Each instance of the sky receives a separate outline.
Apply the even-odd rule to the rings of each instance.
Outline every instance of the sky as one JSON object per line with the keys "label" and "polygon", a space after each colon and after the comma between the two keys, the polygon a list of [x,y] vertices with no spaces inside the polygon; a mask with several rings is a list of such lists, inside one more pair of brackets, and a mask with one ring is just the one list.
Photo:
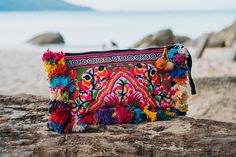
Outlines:
{"label": "sky", "polygon": [[236,0],[64,0],[72,3],[77,4],[88,6],[93,8],[97,10],[106,11],[152,11],[173,10],[236,10]]}

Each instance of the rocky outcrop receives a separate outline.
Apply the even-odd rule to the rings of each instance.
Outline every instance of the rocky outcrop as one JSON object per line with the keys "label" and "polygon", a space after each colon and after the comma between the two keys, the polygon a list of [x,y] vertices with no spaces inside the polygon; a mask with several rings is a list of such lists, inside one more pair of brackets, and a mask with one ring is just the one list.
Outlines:
{"label": "rocky outcrop", "polygon": [[48,130],[46,126],[47,121],[48,99],[41,97],[29,95],[19,95],[15,96],[0,96],[0,156],[20,156],[24,157],[31,156],[38,156],[42,157],[47,156],[119,156],[236,156],[236,124],[232,123],[218,122],[210,120],[198,120],[186,117],[182,117],[168,121],[160,121],[138,125],[124,125],[102,126],[91,126],[86,133],[74,133],[66,135],[59,135],[54,132]]}
{"label": "rocky outcrop", "polygon": [[183,43],[189,40],[190,40],[190,38],[186,36],[182,36],[178,35],[173,37],[175,38],[173,39],[174,43]]}
{"label": "rocky outcrop", "polygon": [[0,3],[0,11],[92,11],[92,9],[88,7],[76,5],[74,5],[70,3],[63,0],[22,0],[1,0]]}
{"label": "rocky outcrop", "polygon": [[229,26],[217,33],[213,33],[210,38],[208,43],[208,47],[231,47],[234,41],[236,41],[236,21],[231,25]]}
{"label": "rocky outcrop", "polygon": [[184,44],[188,46],[196,46],[200,41],[201,43],[202,38],[203,38],[207,35],[209,35],[209,39],[207,45],[207,47],[231,47],[236,40],[236,20],[233,24],[216,33],[212,32],[210,33],[206,33],[202,35],[196,39],[192,40],[186,40]]}
{"label": "rocky outcrop", "polygon": [[165,30],[160,30],[160,31],[154,34],[149,35],[145,37],[139,41],[135,44],[134,43],[134,47],[145,47],[160,46],[169,45],[175,43],[182,43],[190,39],[191,38],[189,38],[185,36],[175,36],[172,31],[171,29],[163,29]]}
{"label": "rocky outcrop", "polygon": [[234,23],[220,31],[216,33],[212,32],[208,33],[206,33],[202,35],[196,39],[193,39],[193,40],[186,36],[179,36],[174,35],[171,29],[167,29],[161,30],[158,32],[154,34],[149,35],[145,37],[136,43],[135,42],[134,47],[145,47],[162,46],[169,45],[175,43],[183,43],[187,46],[197,46],[199,42],[201,42],[203,37],[204,38],[207,35],[209,35],[209,39],[207,45],[207,47],[231,47],[236,40],[236,20]]}
{"label": "rocky outcrop", "polygon": [[29,42],[35,45],[39,45],[52,44],[62,44],[66,43],[64,41],[64,39],[61,34],[57,33],[53,33],[51,32],[49,33],[45,33],[37,36],[29,40]]}

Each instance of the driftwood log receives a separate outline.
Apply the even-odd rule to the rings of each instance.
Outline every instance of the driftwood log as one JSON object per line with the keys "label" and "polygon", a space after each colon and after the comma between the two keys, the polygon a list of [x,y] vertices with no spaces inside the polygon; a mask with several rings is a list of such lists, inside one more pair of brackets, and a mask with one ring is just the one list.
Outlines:
{"label": "driftwood log", "polygon": [[62,156],[236,156],[236,124],[232,123],[218,122],[210,120],[199,120],[187,117],[182,117],[174,119],[170,121],[160,121],[138,125],[124,125],[102,126],[93,126],[88,129],[86,133],[75,133],[64,135],[59,135],[54,132],[48,130],[46,126],[47,122],[48,99],[37,96],[23,94],[14,96],[0,96],[0,157],[9,156],[23,156],[21,157],[34,156],[45,157],[49,156],[53,157]]}

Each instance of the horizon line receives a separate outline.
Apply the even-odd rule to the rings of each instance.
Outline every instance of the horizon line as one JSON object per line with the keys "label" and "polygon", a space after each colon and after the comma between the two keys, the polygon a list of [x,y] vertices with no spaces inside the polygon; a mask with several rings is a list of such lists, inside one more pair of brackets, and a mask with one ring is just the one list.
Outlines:
{"label": "horizon line", "polygon": [[236,7],[235,9],[208,9],[210,10],[204,9],[198,9],[192,10],[188,9],[184,10],[167,10],[169,9],[163,10],[130,10],[132,11],[126,10],[97,10],[92,8],[91,10],[59,10],[54,9],[52,10],[0,10],[0,12],[90,12],[107,13],[150,13],[167,12],[234,12],[236,11]]}

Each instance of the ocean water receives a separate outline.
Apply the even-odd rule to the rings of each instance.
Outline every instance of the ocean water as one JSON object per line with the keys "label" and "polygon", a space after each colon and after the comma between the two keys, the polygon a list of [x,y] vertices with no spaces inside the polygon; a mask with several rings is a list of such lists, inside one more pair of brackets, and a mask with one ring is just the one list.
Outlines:
{"label": "ocean water", "polygon": [[236,11],[208,11],[202,12],[184,11],[182,12],[158,12],[134,13],[102,12],[0,12],[0,47],[15,47],[25,45],[26,41],[38,34],[46,32],[60,32],[63,36],[66,43],[63,47],[86,47],[93,48],[102,47],[102,45],[109,45],[111,40],[115,41],[120,47],[129,47],[131,46],[140,39],[149,34],[154,33],[161,29],[169,28],[173,30],[176,35],[184,35],[195,38],[206,32],[216,32],[233,23],[236,19]]}

